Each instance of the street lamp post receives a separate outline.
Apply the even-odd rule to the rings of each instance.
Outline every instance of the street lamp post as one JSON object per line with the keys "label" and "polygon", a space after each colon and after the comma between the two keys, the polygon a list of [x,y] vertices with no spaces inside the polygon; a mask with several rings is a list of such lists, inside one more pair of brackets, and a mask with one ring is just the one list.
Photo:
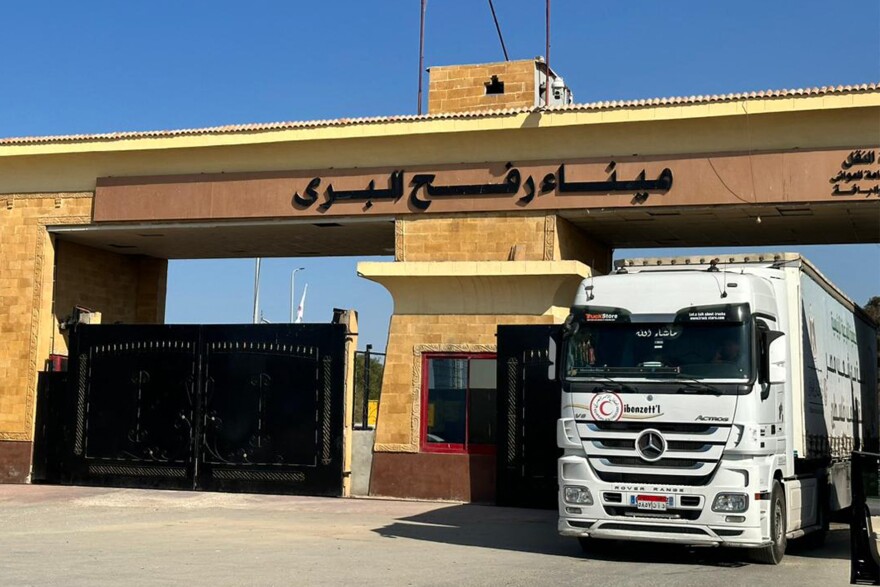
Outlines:
{"label": "street lamp post", "polygon": [[291,281],[290,304],[290,322],[294,323],[296,319],[296,313],[295,290],[295,274],[299,271],[304,270],[304,267],[300,267],[293,270],[291,274]]}

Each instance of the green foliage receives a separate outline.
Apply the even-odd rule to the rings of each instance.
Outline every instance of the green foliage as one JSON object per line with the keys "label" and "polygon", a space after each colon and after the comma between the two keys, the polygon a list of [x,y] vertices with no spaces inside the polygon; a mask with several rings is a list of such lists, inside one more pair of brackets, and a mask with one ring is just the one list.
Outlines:
{"label": "green foliage", "polygon": [[[354,399],[353,403],[354,417],[355,422],[360,423],[363,418],[363,414],[365,379],[364,374],[365,355],[362,353],[357,353],[355,357],[354,386]],[[378,400],[380,396],[384,369],[384,363],[381,359],[385,357],[379,357],[371,356],[369,367],[369,400]]]}
{"label": "green foliage", "polygon": [[863,308],[865,311],[875,322],[880,323],[880,296],[875,296],[870,298]]}
{"label": "green foliage", "polygon": [[[880,324],[880,296],[873,296],[863,307],[864,311],[878,324]],[[877,342],[878,364],[880,366],[880,328],[877,329]]]}

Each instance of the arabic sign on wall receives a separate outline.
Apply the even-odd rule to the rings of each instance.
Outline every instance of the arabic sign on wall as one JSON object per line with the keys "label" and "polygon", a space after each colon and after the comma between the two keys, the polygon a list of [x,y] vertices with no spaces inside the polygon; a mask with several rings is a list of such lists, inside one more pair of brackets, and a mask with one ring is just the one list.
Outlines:
{"label": "arabic sign on wall", "polygon": [[[655,158],[639,157],[611,157],[601,160],[583,160],[398,167],[375,169],[343,169],[190,175],[186,176],[100,178],[97,183],[94,214],[95,222],[349,216],[533,210],[550,210],[829,201],[846,193],[829,189],[828,178],[841,171],[841,160],[853,165],[868,165],[866,156],[850,150],[747,154],[699,155]],[[850,176],[841,174],[840,181],[846,182]]]}
{"label": "arabic sign on wall", "polygon": [[880,166],[874,165],[878,163],[876,150],[864,150],[860,149],[850,152],[840,165],[840,171],[829,180],[833,185],[832,193],[836,196],[850,196],[863,195],[867,197],[872,195],[880,196]]}

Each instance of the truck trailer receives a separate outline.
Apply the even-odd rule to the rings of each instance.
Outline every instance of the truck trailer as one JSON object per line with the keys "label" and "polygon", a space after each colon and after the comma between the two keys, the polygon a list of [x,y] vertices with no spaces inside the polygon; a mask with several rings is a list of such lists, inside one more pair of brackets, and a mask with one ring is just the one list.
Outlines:
{"label": "truck trailer", "polygon": [[777,565],[783,558],[788,539],[809,535],[818,543],[824,539],[831,513],[850,506],[850,456],[853,450],[877,451],[878,435],[877,325],[801,255],[791,253],[638,259],[616,262],[614,274],[584,279],[564,325],[559,374],[562,390],[561,415],[557,425],[560,534],[578,538],[586,551],[598,538],[748,548],[756,561]]}

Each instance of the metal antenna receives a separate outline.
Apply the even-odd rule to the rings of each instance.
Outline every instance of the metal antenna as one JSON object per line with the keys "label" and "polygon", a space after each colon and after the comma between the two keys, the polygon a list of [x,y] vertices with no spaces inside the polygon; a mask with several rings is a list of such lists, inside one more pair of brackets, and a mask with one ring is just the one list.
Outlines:
{"label": "metal antenna", "polygon": [[424,68],[424,38],[425,20],[427,0],[421,0],[420,33],[419,66],[418,97],[418,105],[417,112],[420,116],[422,113],[422,104]]}
{"label": "metal antenna", "polygon": [[549,102],[550,82],[550,26],[551,4],[551,0],[546,0],[546,11],[545,20],[546,24],[545,41],[545,66],[546,70],[545,75],[544,106],[548,106]]}
{"label": "metal antenna", "polygon": [[502,49],[504,55],[505,61],[509,61],[508,55],[501,30],[494,7],[493,0],[487,0],[490,8],[497,32]]}

